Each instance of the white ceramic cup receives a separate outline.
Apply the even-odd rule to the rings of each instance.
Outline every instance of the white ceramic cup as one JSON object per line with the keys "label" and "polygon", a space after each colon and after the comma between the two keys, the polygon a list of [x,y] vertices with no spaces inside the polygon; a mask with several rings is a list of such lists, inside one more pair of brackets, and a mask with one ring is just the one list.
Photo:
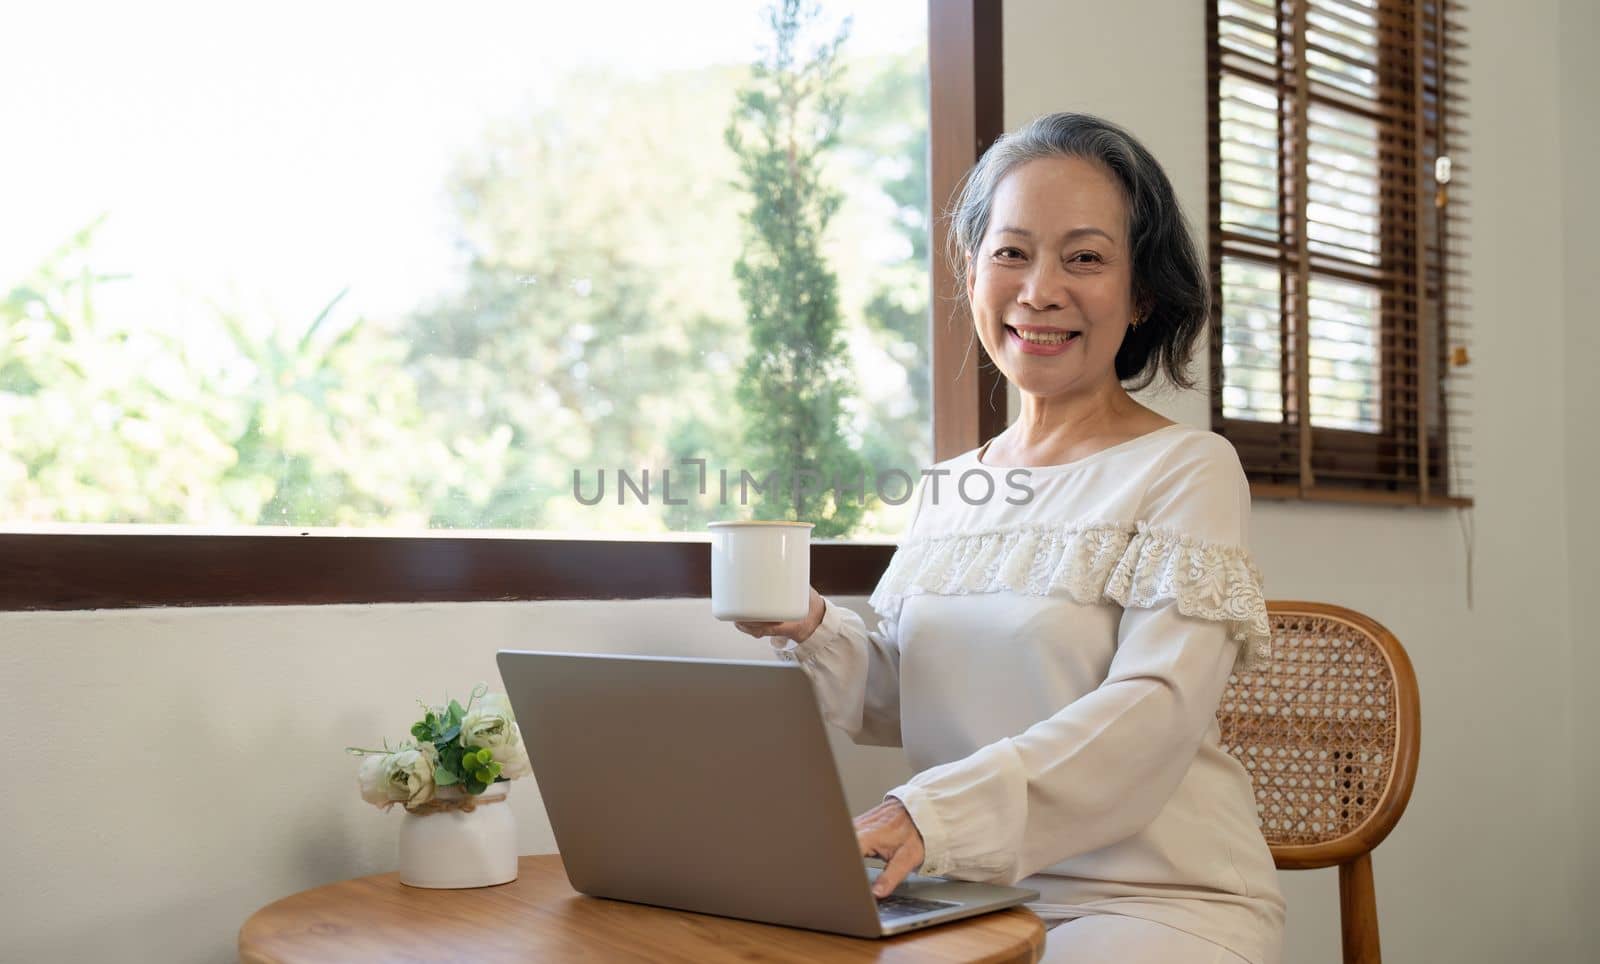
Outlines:
{"label": "white ceramic cup", "polygon": [[808,614],[810,598],[809,541],[812,523],[774,521],[710,522],[712,536],[711,557],[712,604],[714,618],[726,621],[785,621],[801,619]]}

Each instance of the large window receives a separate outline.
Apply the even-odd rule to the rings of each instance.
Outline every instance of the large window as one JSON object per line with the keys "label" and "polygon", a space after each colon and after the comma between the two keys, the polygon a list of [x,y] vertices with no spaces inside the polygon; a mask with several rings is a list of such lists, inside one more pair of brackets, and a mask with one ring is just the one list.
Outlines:
{"label": "large window", "polygon": [[[761,480],[790,459],[815,464],[829,476],[919,469],[930,457],[926,15],[921,0],[793,6],[720,2],[619,4],[604,18],[581,6],[499,2],[443,19],[431,8],[341,5],[201,31],[161,29],[162,4],[141,10],[133,33],[78,30],[67,8],[40,7],[37,38],[5,59],[3,85],[35,92],[6,108],[5,129],[29,132],[26,149],[11,151],[5,183],[8,362],[0,373],[0,511],[11,521],[521,529],[578,533],[690,531],[772,501],[772,490],[721,500],[720,471]],[[870,481],[862,507],[806,499],[800,510],[833,537],[897,532],[905,507],[878,498]]]}
{"label": "large window", "polygon": [[[998,122],[998,11],[973,2],[797,3],[751,1],[587,8],[501,3],[451,13],[380,5],[287,8],[259,21],[201,6],[109,7],[89,34],[46,5],[28,14],[29,42],[0,63],[0,121],[30,135],[12,150],[0,196],[9,224],[0,244],[0,503],[0,556],[39,567],[42,587],[72,573],[84,603],[656,595],[696,588],[696,578],[648,577],[590,591],[535,566],[539,587],[488,575],[540,553],[530,535],[603,568],[693,569],[696,555],[650,548],[728,517],[799,517],[816,522],[819,539],[875,542],[900,531],[908,508],[903,481],[954,446],[977,443],[979,395],[969,377],[935,378],[960,334],[933,293],[942,273],[930,197],[944,197]],[[94,584],[128,579],[158,558],[189,574],[243,565],[280,588],[124,594]],[[353,593],[280,587],[330,563],[268,536],[304,534],[341,558],[339,579],[378,581]],[[6,605],[76,604],[26,587],[12,581]],[[842,566],[851,590],[871,585],[871,554]],[[446,588],[414,581],[442,568],[458,577]]]}
{"label": "large window", "polygon": [[1211,255],[1216,306],[1213,323],[1214,424],[1237,448],[1258,495],[1461,505],[1471,485],[1463,437],[1469,353],[1455,264],[1465,175],[1460,91],[1461,51],[1455,6],[1430,0],[1215,0],[1211,10]]}

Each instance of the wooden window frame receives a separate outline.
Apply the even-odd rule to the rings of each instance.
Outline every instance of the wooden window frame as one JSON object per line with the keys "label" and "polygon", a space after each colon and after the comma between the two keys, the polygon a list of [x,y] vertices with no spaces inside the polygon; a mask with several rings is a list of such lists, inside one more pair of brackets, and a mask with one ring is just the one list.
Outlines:
{"label": "wooden window frame", "polygon": [[[1314,426],[1308,417],[1289,422],[1288,412],[1309,412],[1309,333],[1289,320],[1307,318],[1306,294],[1285,281],[1281,293],[1280,335],[1285,420],[1277,423],[1225,417],[1223,410],[1223,262],[1220,88],[1223,72],[1217,0],[1207,0],[1208,241],[1213,306],[1209,324],[1212,426],[1238,448],[1254,498],[1456,508],[1472,507],[1473,499],[1448,492],[1451,436],[1443,374],[1448,368],[1446,338],[1437,337],[1435,357],[1428,357],[1428,310],[1435,332],[1449,331],[1443,317],[1452,283],[1445,277],[1447,229],[1440,228],[1431,242],[1423,231],[1425,219],[1435,216],[1425,202],[1420,173],[1427,125],[1423,117],[1422,0],[1379,0],[1380,20],[1404,19],[1414,41],[1406,62],[1381,61],[1380,73],[1391,85],[1398,76],[1414,79],[1409,148],[1391,131],[1380,133],[1380,183],[1403,187],[1379,195],[1380,264],[1373,272],[1347,271],[1318,262],[1306,248],[1306,231],[1292,231],[1297,250],[1280,255],[1280,271],[1306,262],[1314,275],[1373,285],[1376,275],[1405,275],[1403,283],[1379,286],[1380,377],[1386,392],[1380,433]],[[1291,100],[1292,124],[1280,119],[1279,137],[1296,141],[1279,149],[1283,157],[1294,155],[1294,170],[1281,172],[1283,219],[1294,217],[1293,200],[1306,197],[1306,115],[1309,99],[1304,52],[1297,48],[1287,62],[1280,58],[1277,83]],[[1339,479],[1340,473],[1374,477],[1408,464],[1417,466],[1414,479]],[[1404,397],[1417,423],[1400,425],[1387,398]],[[1306,3],[1291,3],[1297,39],[1305,36]],[[1435,399],[1438,419],[1430,425],[1425,396]],[[1281,459],[1283,452],[1298,453],[1297,465]],[[1247,257],[1252,263],[1270,265],[1273,261]]]}
{"label": "wooden window frame", "polygon": [[[223,534],[120,531],[120,527],[78,527],[68,532],[0,532],[0,610],[62,610],[178,606],[396,603],[513,600],[673,598],[709,596],[709,541],[622,540],[476,534],[394,535],[356,530],[335,534],[294,531]],[[941,460],[972,448],[1004,427],[1005,413],[989,403],[1002,383],[977,344],[946,259],[947,227],[941,208],[978,157],[1002,130],[1001,4],[990,0],[928,0],[930,94],[931,334],[935,459]],[[814,545],[813,581],[820,592],[843,595],[869,594],[894,552],[888,543],[821,543]]]}

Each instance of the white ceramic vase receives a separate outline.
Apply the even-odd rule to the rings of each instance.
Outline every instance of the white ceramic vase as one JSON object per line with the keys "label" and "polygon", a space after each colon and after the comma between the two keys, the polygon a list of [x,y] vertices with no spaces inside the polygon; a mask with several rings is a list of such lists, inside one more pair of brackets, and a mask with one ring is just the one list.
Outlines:
{"label": "white ceramic vase", "polygon": [[[451,889],[485,887],[514,881],[518,873],[518,850],[515,820],[508,799],[510,782],[496,782],[475,798],[473,810],[450,809],[424,814],[405,812],[399,834],[399,873],[402,884],[418,888]],[[457,787],[440,788],[437,795],[438,800],[455,803],[467,796]]]}

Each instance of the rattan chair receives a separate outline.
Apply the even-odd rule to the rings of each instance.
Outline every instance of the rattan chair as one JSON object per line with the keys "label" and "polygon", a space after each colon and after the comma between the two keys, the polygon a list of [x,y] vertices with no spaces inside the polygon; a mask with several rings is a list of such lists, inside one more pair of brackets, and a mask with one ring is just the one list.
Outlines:
{"label": "rattan chair", "polygon": [[1371,618],[1345,608],[1317,603],[1279,601],[1267,605],[1274,639],[1270,659],[1230,679],[1218,711],[1222,743],[1251,774],[1263,831],[1278,869],[1339,868],[1343,954],[1346,964],[1378,964],[1381,958],[1370,853],[1398,823],[1412,792],[1419,752],[1420,716],[1417,681],[1407,655],[1395,636]]}

